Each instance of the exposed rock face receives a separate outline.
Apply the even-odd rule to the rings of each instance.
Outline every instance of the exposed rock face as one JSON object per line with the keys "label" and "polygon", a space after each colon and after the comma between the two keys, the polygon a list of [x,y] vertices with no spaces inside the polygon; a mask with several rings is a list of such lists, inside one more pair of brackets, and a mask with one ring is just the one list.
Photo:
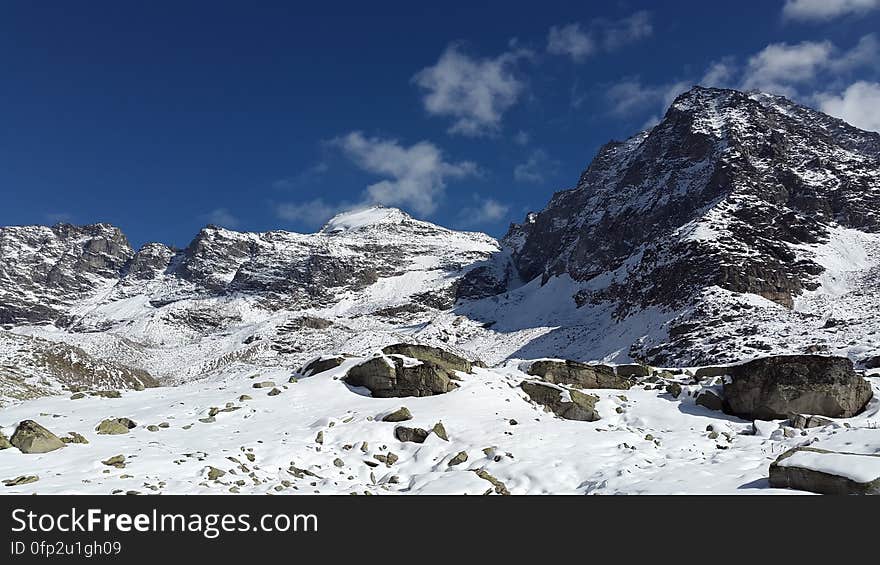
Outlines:
{"label": "exposed rock face", "polygon": [[412,358],[441,367],[449,372],[456,371],[471,373],[473,368],[473,363],[466,359],[441,348],[422,345],[400,343],[383,348],[382,352],[388,355],[400,355]]}
{"label": "exposed rock face", "polygon": [[783,356],[762,358],[731,368],[731,380],[724,383],[723,392],[726,412],[745,418],[767,420],[789,418],[801,413],[835,417],[850,417],[862,411],[873,395],[870,385],[853,370],[852,362],[844,357],[804,356]]}
{"label": "exposed rock face", "polygon": [[800,447],[785,452],[769,467],[769,486],[776,488],[788,488],[832,495],[880,495],[880,455],[859,454],[835,452],[809,447]]}
{"label": "exposed rock face", "polygon": [[[546,383],[531,381],[524,381],[519,385],[533,401],[545,407],[557,415],[565,419],[591,422],[601,419],[595,408],[599,398],[595,396],[583,394],[576,390],[568,389]],[[567,394],[569,399],[564,398]]]}
{"label": "exposed rock face", "polygon": [[20,422],[10,440],[11,444],[19,449],[22,453],[31,454],[47,453],[66,446],[63,441],[54,434],[33,420],[25,420]]}
{"label": "exposed rock face", "polygon": [[[803,247],[827,241],[832,229],[839,226],[876,234],[880,229],[880,134],[859,130],[842,121],[773,95],[696,87],[678,97],[658,125],[625,141],[605,144],[573,189],[556,192],[544,210],[529,214],[522,224],[512,225],[493,264],[470,272],[460,286],[468,297],[501,294],[524,282],[539,279],[543,285],[556,276],[567,275],[582,287],[571,299],[580,307],[608,308],[619,321],[650,307],[682,313],[669,316],[669,338],[656,337],[633,345],[632,356],[656,364],[691,356],[694,365],[739,358],[732,351],[742,336],[725,328],[747,326],[748,315],[739,323],[740,313],[718,306],[727,293],[757,294],[788,309],[802,292],[817,288],[824,267]],[[693,348],[694,340],[711,338],[719,350],[702,352]],[[511,263],[516,273],[504,276]]]}
{"label": "exposed rock face", "polygon": [[91,295],[94,289],[120,277],[134,253],[125,237],[118,228],[105,224],[78,226],[59,224],[52,227],[30,226],[0,228],[0,288],[6,291],[0,305],[0,323],[34,322],[55,320],[64,315],[68,307],[76,301]]}
{"label": "exposed rock face", "polygon": [[623,390],[631,388],[633,380],[616,374],[613,368],[603,365],[590,365],[568,360],[563,361],[549,360],[541,360],[531,364],[527,371],[529,375],[537,376],[550,383],[570,385],[577,388],[586,389],[619,389]]}
{"label": "exposed rock face", "polygon": [[349,385],[368,388],[374,397],[386,398],[391,397],[426,396],[447,393],[458,387],[451,379],[454,375],[442,367],[429,362],[421,362],[398,355],[375,357],[350,369],[345,380]]}

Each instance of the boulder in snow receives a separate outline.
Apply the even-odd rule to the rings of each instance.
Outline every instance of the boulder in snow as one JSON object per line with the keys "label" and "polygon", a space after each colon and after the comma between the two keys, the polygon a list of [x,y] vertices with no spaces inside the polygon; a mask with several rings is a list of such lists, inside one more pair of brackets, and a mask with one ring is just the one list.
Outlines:
{"label": "boulder in snow", "polygon": [[600,419],[599,415],[595,408],[599,398],[595,396],[585,394],[575,390],[567,389],[551,384],[533,381],[523,381],[520,386],[530,399],[548,409],[557,415],[565,419],[583,421],[595,421]]}
{"label": "boulder in snow", "polygon": [[30,454],[37,454],[50,452],[60,448],[65,447],[65,444],[54,434],[33,420],[24,420],[18,425],[9,442],[23,453]]}
{"label": "boulder in snow", "polygon": [[840,495],[861,494],[880,494],[880,454],[861,454],[831,451],[809,447],[800,447],[784,452],[769,468],[769,481],[772,488],[788,488],[824,494]]}
{"label": "boulder in snow", "polygon": [[373,396],[381,398],[414,396],[419,397],[446,393],[458,387],[453,381],[454,373],[431,362],[419,361],[398,355],[374,357],[353,367],[347,372],[345,380],[349,385],[365,387],[370,390]]}
{"label": "boulder in snow", "polygon": [[852,417],[862,411],[873,395],[869,383],[854,371],[852,362],[848,358],[807,355],[792,355],[761,358],[744,364],[731,367],[730,379],[724,385],[725,412],[745,418],[770,420],[789,418],[797,414],[813,414],[838,418]]}

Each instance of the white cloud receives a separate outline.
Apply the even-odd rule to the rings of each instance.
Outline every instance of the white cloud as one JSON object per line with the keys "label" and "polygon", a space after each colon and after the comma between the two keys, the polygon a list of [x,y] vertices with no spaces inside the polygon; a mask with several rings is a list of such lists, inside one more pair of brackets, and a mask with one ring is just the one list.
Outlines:
{"label": "white cloud", "polygon": [[699,83],[700,85],[708,87],[725,88],[730,88],[739,70],[736,65],[735,60],[731,57],[727,57],[717,61],[712,62],[709,67],[705,72]]}
{"label": "white cloud", "polygon": [[435,65],[423,69],[413,77],[412,81],[425,91],[423,105],[429,114],[454,118],[448,133],[477,136],[494,133],[498,130],[504,113],[516,103],[524,89],[524,83],[517,75],[517,65],[521,59],[531,57],[531,51],[515,48],[494,58],[474,58],[462,52],[459,45],[453,43],[444,52]]}
{"label": "white cloud", "polygon": [[769,45],[748,60],[743,85],[744,89],[756,89],[786,95],[792,95],[794,91],[793,85],[813,81],[821,70],[827,67],[834,52],[834,46],[830,41],[816,42],[807,41],[794,45],[782,43]]}
{"label": "white cloud", "polygon": [[845,72],[862,67],[876,67],[880,66],[880,41],[875,34],[871,33],[864,36],[858,42],[855,47],[829,62],[830,69],[834,72]]}
{"label": "white cloud", "polygon": [[880,83],[860,81],[849,86],[846,90],[839,94],[821,94],[816,97],[821,110],[830,115],[838,117],[859,128],[880,132]]}
{"label": "white cloud", "polygon": [[540,184],[545,182],[548,176],[552,176],[558,169],[559,163],[549,157],[547,153],[541,149],[535,149],[529,156],[526,162],[516,165],[513,171],[514,181],[522,183]]}
{"label": "white cloud", "polygon": [[510,206],[502,203],[492,198],[485,198],[475,195],[475,205],[463,209],[458,215],[457,225],[464,227],[475,227],[489,223],[495,223],[505,218],[510,213]]}
{"label": "white cloud", "polygon": [[825,21],[846,15],[863,15],[873,10],[880,8],[880,0],[786,0],[783,10],[783,16],[787,19],[805,21]]}
{"label": "white cloud", "polygon": [[478,170],[474,163],[467,161],[452,163],[446,161],[440,149],[430,142],[422,141],[408,147],[403,146],[396,140],[365,136],[360,132],[353,132],[332,141],[362,170],[387,178],[366,187],[365,200],[371,203],[409,207],[419,214],[428,215],[435,211],[444,194],[447,179],[461,178],[477,174]]}
{"label": "white cloud", "polygon": [[239,220],[225,208],[217,208],[204,215],[205,220],[210,224],[232,229],[237,227],[239,224]]}
{"label": "white cloud", "polygon": [[582,29],[579,23],[573,23],[562,26],[552,26],[549,31],[547,42],[547,51],[552,54],[570,56],[575,62],[581,62],[596,51],[596,46],[595,42],[590,34]]}
{"label": "white cloud", "polygon": [[343,211],[352,207],[351,205],[326,203],[323,199],[319,198],[313,200],[295,203],[283,203],[276,205],[276,213],[278,217],[285,220],[302,224],[308,226],[316,227],[322,225],[333,216]]}
{"label": "white cloud", "polygon": [[576,62],[582,62],[600,50],[613,51],[625,45],[636,42],[649,36],[654,32],[650,14],[646,11],[639,11],[628,17],[618,20],[609,20],[601,19],[593,20],[586,30],[577,22],[559,26],[552,26],[548,32],[547,45],[547,52],[551,54],[569,56]]}
{"label": "white cloud", "polygon": [[860,39],[856,46],[842,53],[831,41],[814,42],[808,41],[796,44],[777,43],[769,45],[748,60],[742,80],[742,89],[756,89],[792,97],[796,95],[799,87],[813,83],[821,77],[826,75],[833,76],[843,74],[864,66],[877,65],[880,52],[880,42],[874,34],[868,34]]}
{"label": "white cloud", "polygon": [[629,78],[612,85],[606,91],[606,97],[611,106],[612,113],[623,116],[648,109],[664,111],[677,96],[692,86],[690,82],[680,81],[658,85],[645,85],[637,78]]}
{"label": "white cloud", "polygon": [[602,42],[607,51],[613,50],[627,44],[632,43],[651,36],[653,32],[653,27],[650,14],[646,11],[640,11],[618,21],[600,24],[602,38]]}

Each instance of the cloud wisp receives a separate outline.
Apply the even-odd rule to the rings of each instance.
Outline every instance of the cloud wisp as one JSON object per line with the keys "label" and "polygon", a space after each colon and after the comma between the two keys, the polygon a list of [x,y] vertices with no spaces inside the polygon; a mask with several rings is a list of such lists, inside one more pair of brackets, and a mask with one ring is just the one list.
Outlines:
{"label": "cloud wisp", "polygon": [[422,100],[425,109],[430,115],[450,118],[454,121],[447,132],[472,137],[496,134],[500,129],[503,116],[519,99],[525,88],[524,80],[519,75],[518,66],[521,61],[533,57],[532,52],[526,49],[514,48],[494,58],[481,58],[472,56],[464,52],[461,44],[452,43],[444,52],[436,63],[419,71],[411,80],[424,92]]}
{"label": "cloud wisp", "polygon": [[307,225],[319,225],[339,212],[376,204],[404,207],[419,215],[426,216],[434,214],[444,198],[448,181],[480,175],[476,164],[470,161],[451,162],[446,159],[441,149],[429,141],[421,141],[407,146],[394,139],[368,136],[357,130],[328,141],[328,145],[336,148],[357,167],[362,171],[382,178],[364,188],[360,201],[333,203],[320,198],[299,202],[280,203],[275,206],[276,214],[282,219]]}
{"label": "cloud wisp", "polygon": [[861,16],[880,8],[880,0],[786,0],[783,10],[783,18],[789,20],[811,22],[823,22],[832,20],[840,17],[853,15]]}
{"label": "cloud wisp", "polygon": [[617,20],[596,19],[586,26],[578,22],[551,27],[548,33],[546,50],[549,54],[567,56],[579,64],[596,53],[613,51],[646,38],[653,34],[653,25],[650,13],[646,11],[639,11],[628,17]]}

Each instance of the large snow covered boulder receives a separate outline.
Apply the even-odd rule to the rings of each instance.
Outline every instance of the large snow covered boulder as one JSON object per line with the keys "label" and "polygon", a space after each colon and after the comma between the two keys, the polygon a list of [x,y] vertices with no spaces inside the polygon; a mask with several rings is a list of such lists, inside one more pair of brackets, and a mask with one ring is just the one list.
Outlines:
{"label": "large snow covered boulder", "polygon": [[19,449],[22,453],[31,454],[37,454],[50,452],[60,448],[65,447],[65,444],[54,434],[33,420],[23,420],[17,427],[10,440],[11,444]]}
{"label": "large snow covered boulder", "polygon": [[429,396],[453,391],[458,386],[453,382],[454,372],[430,362],[422,361],[400,355],[374,357],[349,369],[344,380],[348,385],[364,387],[370,390],[374,397],[385,398],[392,397]]}
{"label": "large snow covered boulder", "polygon": [[600,398],[582,393],[576,390],[568,389],[551,384],[533,381],[524,381],[519,385],[531,400],[543,406],[564,419],[583,421],[595,421],[601,419],[595,407]]}
{"label": "large snow covered boulder", "polygon": [[423,362],[439,366],[448,371],[459,371],[471,373],[474,365],[474,363],[462,357],[441,348],[415,344],[400,343],[386,347],[381,351],[387,355],[400,355],[416,359]]}
{"label": "large snow covered boulder", "polygon": [[789,488],[825,494],[839,495],[862,494],[880,494],[880,455],[837,452],[809,447],[800,447],[785,452],[769,467],[769,484],[775,488]]}
{"label": "large snow covered boulder", "polygon": [[862,411],[872,396],[870,385],[854,371],[852,362],[848,358],[805,355],[793,355],[762,358],[730,368],[730,377],[725,383],[723,389],[726,412],[745,418],[767,420],[789,418],[797,414],[811,414],[837,418],[851,417]]}
{"label": "large snow covered boulder", "polygon": [[550,383],[570,385],[582,389],[630,389],[634,381],[627,377],[617,375],[612,367],[604,365],[591,365],[568,360],[540,360],[532,363],[526,372],[530,375],[537,376]]}

